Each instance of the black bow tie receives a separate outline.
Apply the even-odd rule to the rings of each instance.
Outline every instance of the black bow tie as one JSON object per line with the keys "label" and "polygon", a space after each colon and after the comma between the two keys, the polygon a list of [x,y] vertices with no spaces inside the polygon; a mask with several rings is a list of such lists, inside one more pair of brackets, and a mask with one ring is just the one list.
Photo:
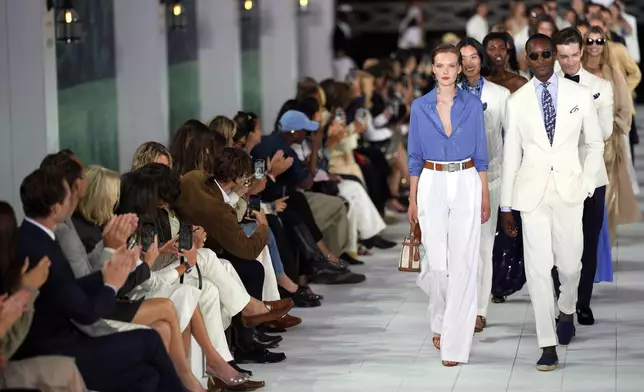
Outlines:
{"label": "black bow tie", "polygon": [[580,79],[580,76],[578,75],[570,76],[572,75],[565,74],[564,76],[565,78],[573,81],[577,83],[579,83]]}

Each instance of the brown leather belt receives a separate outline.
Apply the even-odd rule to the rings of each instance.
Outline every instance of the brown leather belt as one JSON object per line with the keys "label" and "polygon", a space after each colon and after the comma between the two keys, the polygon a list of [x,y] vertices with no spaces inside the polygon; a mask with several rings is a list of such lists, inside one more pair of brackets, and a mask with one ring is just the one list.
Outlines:
{"label": "brown leather belt", "polygon": [[475,166],[472,160],[469,160],[465,162],[453,163],[438,163],[427,161],[426,160],[424,164],[424,168],[431,170],[437,171],[441,171],[454,172],[469,169]]}

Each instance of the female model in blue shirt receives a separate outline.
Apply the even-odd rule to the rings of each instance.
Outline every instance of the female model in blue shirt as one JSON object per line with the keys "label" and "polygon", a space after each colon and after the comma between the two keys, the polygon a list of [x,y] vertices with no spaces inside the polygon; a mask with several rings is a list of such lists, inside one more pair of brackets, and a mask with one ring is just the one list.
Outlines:
{"label": "female model in blue shirt", "polygon": [[420,224],[425,254],[417,284],[430,296],[429,309],[434,346],[440,350],[443,365],[450,366],[468,362],[477,311],[477,270],[481,225],[490,218],[490,205],[487,176],[488,158],[482,102],[474,95],[457,88],[456,79],[461,70],[460,53],[454,45],[440,45],[432,53],[433,72],[437,80],[437,87],[424,96],[414,101],[411,108],[409,141],[410,203],[408,215],[411,225]]}

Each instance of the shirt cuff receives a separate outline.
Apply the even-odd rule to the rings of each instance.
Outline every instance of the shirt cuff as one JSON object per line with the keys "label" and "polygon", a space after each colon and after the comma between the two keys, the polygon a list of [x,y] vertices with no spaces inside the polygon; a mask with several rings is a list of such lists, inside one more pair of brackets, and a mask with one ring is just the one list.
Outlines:
{"label": "shirt cuff", "polygon": [[106,247],[102,250],[109,252],[110,254],[114,254],[115,253],[115,249]]}
{"label": "shirt cuff", "polygon": [[512,212],[512,208],[510,207],[500,207],[501,212]]}
{"label": "shirt cuff", "polygon": [[105,286],[111,288],[114,292],[115,296],[118,293],[118,289],[115,287],[109,284],[105,284]]}

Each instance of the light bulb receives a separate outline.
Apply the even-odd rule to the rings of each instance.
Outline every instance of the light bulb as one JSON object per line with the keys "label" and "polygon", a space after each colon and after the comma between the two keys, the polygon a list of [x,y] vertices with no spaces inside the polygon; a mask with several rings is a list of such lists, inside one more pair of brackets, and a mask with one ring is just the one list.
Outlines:
{"label": "light bulb", "polygon": [[244,8],[246,11],[250,11],[253,7],[253,1],[251,0],[245,0],[244,3]]}
{"label": "light bulb", "polygon": [[182,5],[178,3],[173,6],[173,13],[175,16],[179,16],[183,13],[183,9]]}
{"label": "light bulb", "polygon": [[299,3],[301,8],[304,8],[308,7],[309,1],[307,0],[299,0]]}
{"label": "light bulb", "polygon": [[67,10],[66,12],[65,10],[64,17],[65,23],[70,24],[73,22],[73,15],[71,11]]}

